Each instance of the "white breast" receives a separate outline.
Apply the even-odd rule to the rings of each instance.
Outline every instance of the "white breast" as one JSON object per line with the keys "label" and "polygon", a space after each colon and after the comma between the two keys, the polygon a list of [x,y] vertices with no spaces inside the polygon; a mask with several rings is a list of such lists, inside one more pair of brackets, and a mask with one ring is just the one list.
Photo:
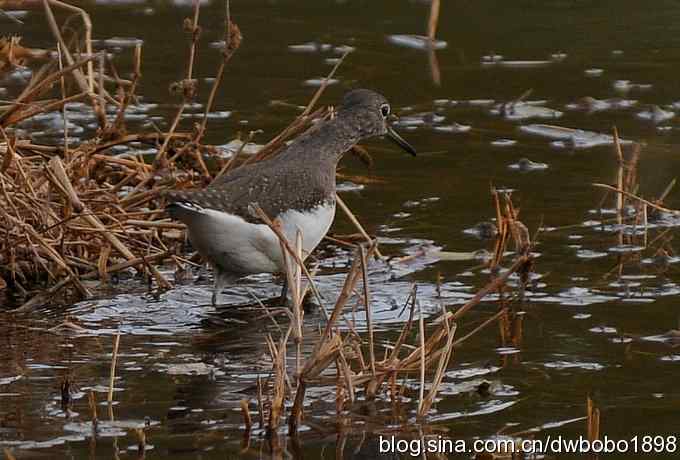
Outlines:
{"label": "white breast", "polygon": [[[190,240],[203,256],[213,263],[235,273],[246,274],[266,272],[278,272],[283,270],[283,262],[279,240],[271,229],[266,225],[249,223],[240,217],[215,210],[205,209],[188,224]],[[298,229],[302,232],[303,242],[303,258],[307,257],[316,247],[327,233],[333,221],[335,213],[335,203],[329,203],[304,211],[289,210],[280,215],[282,230],[288,241],[294,244]]]}
{"label": "white breast", "polygon": [[287,211],[278,217],[282,222],[282,229],[288,241],[295,243],[298,229],[302,232],[303,250],[303,256],[306,258],[316,247],[327,233],[334,219],[335,213],[335,203],[331,204],[321,205],[304,212],[292,210]]}

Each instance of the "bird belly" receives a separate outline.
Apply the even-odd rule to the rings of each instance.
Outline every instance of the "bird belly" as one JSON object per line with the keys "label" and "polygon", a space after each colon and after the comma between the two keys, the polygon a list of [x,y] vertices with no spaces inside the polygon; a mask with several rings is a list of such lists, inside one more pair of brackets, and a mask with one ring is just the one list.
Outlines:
{"label": "bird belly", "polygon": [[[205,209],[188,224],[189,239],[199,252],[214,266],[224,271],[242,275],[266,272],[277,272],[285,270],[279,240],[275,233],[265,224],[249,223],[239,216],[215,210]],[[326,203],[306,211],[288,210],[280,215],[281,228],[288,241],[294,246],[298,227],[301,231],[303,238],[303,259],[307,257],[324,237],[333,222],[335,211],[335,203]]]}
{"label": "bird belly", "polygon": [[275,272],[279,270],[278,266],[263,249],[279,241],[269,227],[264,224],[249,223],[239,216],[219,211],[208,209],[204,209],[197,218],[188,223],[189,238],[192,244],[216,269],[244,276],[250,274],[266,272]]}
{"label": "bird belly", "polygon": [[308,210],[303,211],[293,210],[292,209],[282,213],[279,217],[282,223],[282,231],[293,247],[297,237],[298,228],[302,234],[303,260],[315,249],[324,237],[330,228],[335,216],[335,202],[326,202]]}

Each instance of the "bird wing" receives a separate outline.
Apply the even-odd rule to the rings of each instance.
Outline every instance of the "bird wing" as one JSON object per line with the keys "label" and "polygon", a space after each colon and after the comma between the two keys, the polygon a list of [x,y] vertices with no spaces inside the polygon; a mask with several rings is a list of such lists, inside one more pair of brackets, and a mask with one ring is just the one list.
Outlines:
{"label": "bird wing", "polygon": [[170,191],[165,194],[170,203],[167,209],[171,216],[180,220],[185,216],[189,216],[193,213],[199,213],[207,209],[219,211],[238,216],[249,222],[257,220],[250,213],[248,208],[250,204],[257,202],[257,197],[267,193],[266,184],[256,176],[246,176],[242,175],[238,177],[231,177],[229,181],[223,182],[217,186],[212,186],[199,190]]}

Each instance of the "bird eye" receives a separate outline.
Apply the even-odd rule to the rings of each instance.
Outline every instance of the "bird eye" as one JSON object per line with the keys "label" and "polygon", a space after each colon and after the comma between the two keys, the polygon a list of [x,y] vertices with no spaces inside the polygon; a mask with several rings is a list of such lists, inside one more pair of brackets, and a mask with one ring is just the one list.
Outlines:
{"label": "bird eye", "polygon": [[382,105],[381,105],[380,109],[383,117],[387,118],[389,116],[390,112],[390,108],[389,104],[384,104]]}

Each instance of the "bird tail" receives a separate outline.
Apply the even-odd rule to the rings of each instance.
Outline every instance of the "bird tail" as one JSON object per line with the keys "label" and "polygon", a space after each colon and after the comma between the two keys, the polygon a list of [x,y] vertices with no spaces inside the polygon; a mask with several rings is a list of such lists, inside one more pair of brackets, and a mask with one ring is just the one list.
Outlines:
{"label": "bird tail", "polygon": [[180,195],[176,196],[169,194],[168,197],[171,201],[165,208],[166,211],[172,219],[178,220],[186,223],[193,218],[204,212],[203,208],[197,204],[187,199]]}

